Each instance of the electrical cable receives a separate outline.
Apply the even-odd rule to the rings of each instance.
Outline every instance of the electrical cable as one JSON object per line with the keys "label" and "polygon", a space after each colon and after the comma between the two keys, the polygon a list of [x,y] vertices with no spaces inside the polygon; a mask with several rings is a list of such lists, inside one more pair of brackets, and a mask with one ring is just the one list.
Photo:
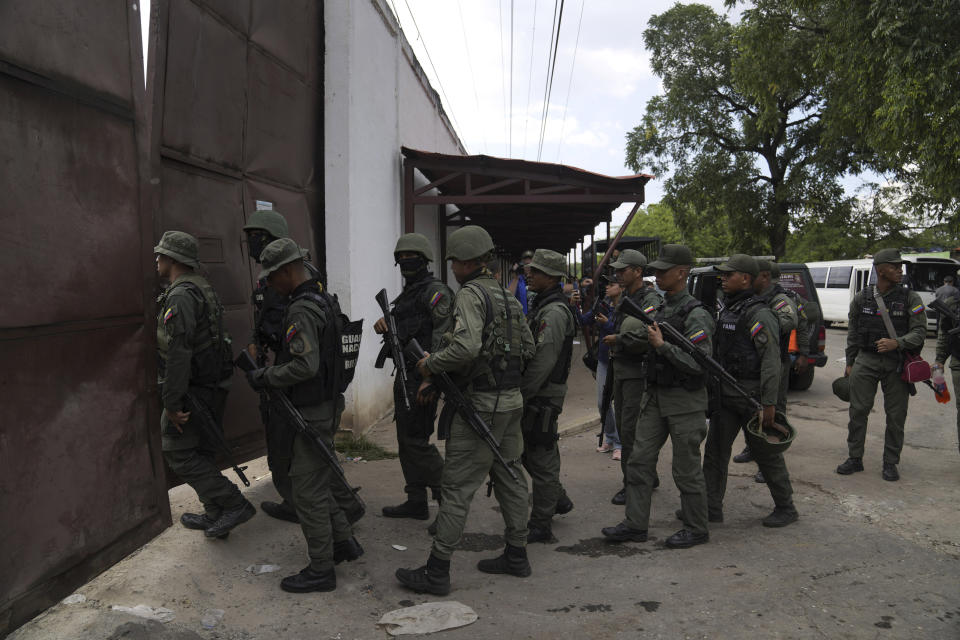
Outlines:
{"label": "electrical cable", "polygon": [[537,0],[534,3],[533,26],[531,40],[531,48],[530,61],[528,73],[528,92],[526,102],[525,117],[524,140],[523,146],[524,152],[524,156],[526,155],[528,124],[529,124],[530,100],[532,84],[532,72],[533,66],[536,28],[537,6]]}
{"label": "electrical cable", "polygon": [[568,89],[565,101],[561,128],[557,151],[557,162],[560,162],[560,153],[562,145],[568,106],[573,80],[576,58],[577,54],[583,14],[586,0],[582,0],[580,13],[578,22],[577,33],[568,85]]}
{"label": "electrical cable", "polygon": [[540,137],[537,160],[541,161],[543,142],[544,142],[547,119],[554,75],[560,34],[560,30],[562,23],[562,17],[565,0],[560,0],[559,11],[556,24],[556,36],[553,40],[553,50],[551,59],[549,62],[549,70],[546,91]]}

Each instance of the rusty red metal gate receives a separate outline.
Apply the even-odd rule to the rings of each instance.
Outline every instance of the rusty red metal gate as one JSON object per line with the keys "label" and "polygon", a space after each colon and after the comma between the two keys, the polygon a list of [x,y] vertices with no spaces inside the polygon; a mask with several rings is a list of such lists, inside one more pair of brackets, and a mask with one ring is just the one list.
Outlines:
{"label": "rusty red metal gate", "polygon": [[156,427],[157,411],[148,391],[153,385],[155,356],[151,345],[153,228],[143,199],[146,162],[143,77],[138,12],[131,2],[66,3],[53,1],[11,0],[0,4],[0,272],[4,278],[4,302],[0,309],[0,394],[3,410],[0,451],[0,636],[161,531],[171,521]]}
{"label": "rusty red metal gate", "polygon": [[[250,296],[254,274],[240,231],[258,201],[268,201],[287,216],[293,237],[314,251],[323,247],[322,3],[309,0],[153,0],[148,93],[144,93],[138,3],[121,0],[71,4],[55,0],[6,0],[0,4],[0,268],[5,279],[5,302],[0,308],[0,398],[4,407],[0,430],[0,637],[170,526],[167,481],[160,452],[155,380],[154,299],[157,287],[152,248],[163,230],[178,227],[201,239],[201,257],[227,308],[226,324],[238,344],[245,343],[251,327]],[[264,445],[253,393],[238,383],[227,407],[227,436],[242,460],[260,454]]]}

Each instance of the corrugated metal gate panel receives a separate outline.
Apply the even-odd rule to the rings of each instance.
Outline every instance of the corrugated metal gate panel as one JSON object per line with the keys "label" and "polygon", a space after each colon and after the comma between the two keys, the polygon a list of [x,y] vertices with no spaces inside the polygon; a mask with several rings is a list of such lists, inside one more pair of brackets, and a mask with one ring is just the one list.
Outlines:
{"label": "corrugated metal gate panel", "polygon": [[[158,5],[159,44],[153,102],[163,128],[154,134],[153,175],[160,178],[160,199],[154,230],[156,238],[166,229],[179,228],[198,236],[210,280],[227,306],[226,323],[239,350],[251,334],[253,313],[248,303],[259,268],[248,259],[241,229],[260,199],[269,202],[287,218],[292,236],[317,256],[316,247],[322,245],[322,110],[322,3],[309,0],[270,2],[263,0],[233,4],[203,0],[161,0]],[[228,400],[224,427],[237,458],[245,459],[264,452],[263,430],[256,407],[257,397],[238,376]]]}
{"label": "corrugated metal gate panel", "polygon": [[170,515],[159,448],[158,417],[154,397],[155,357],[152,341],[152,224],[141,196],[146,182],[140,169],[146,158],[138,13],[129,2],[70,3],[32,0],[6,0],[0,4],[0,189],[4,202],[0,211],[0,262],[8,303],[0,306],[0,393],[4,407],[0,455],[0,636],[35,614],[170,525]]}

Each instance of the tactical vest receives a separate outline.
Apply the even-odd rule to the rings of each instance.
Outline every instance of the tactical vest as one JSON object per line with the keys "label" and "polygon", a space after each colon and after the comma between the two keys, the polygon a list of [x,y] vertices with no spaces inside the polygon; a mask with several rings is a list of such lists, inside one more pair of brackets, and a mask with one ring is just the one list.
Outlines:
{"label": "tactical vest", "polygon": [[[705,385],[705,374],[693,375],[680,371],[668,358],[658,356],[655,349],[650,349],[648,353],[648,359],[647,378],[650,383],[662,387],[681,387],[689,391],[696,391]],[[672,314],[668,315],[665,304],[655,315],[655,319],[658,323],[667,322],[685,336],[686,332],[686,319],[695,308],[702,306],[699,300],[693,298],[680,307],[673,310]]]}
{"label": "tactical vest", "polygon": [[725,306],[720,315],[717,328],[716,349],[720,364],[736,379],[760,379],[761,358],[750,334],[750,328],[747,323],[753,309],[758,306],[767,304],[766,299],[753,295],[749,295],[731,305]]}
{"label": "tactical vest", "polygon": [[[653,304],[653,300],[648,301],[648,305],[643,303],[651,295],[648,289],[642,287],[632,294],[621,294],[633,300],[637,305],[646,310],[648,314],[654,313],[661,304]],[[611,351],[611,356],[615,358],[618,362],[624,363],[641,364],[646,361],[646,354],[636,354],[619,351],[615,352]],[[628,314],[616,312],[614,328],[614,333],[617,334],[621,333],[622,325]],[[655,293],[652,297],[658,297]]]}
{"label": "tactical vest", "polygon": [[525,319],[518,301],[511,295],[494,279],[488,275],[468,281],[462,286],[475,292],[484,301],[485,317],[481,348],[477,363],[470,373],[469,384],[474,391],[497,391],[518,388],[524,363],[522,332]]}
{"label": "tactical vest", "polygon": [[[433,283],[439,281],[429,272],[422,278],[406,286],[401,293],[393,302],[393,308],[392,312],[397,325],[398,337],[403,348],[411,339],[415,339],[425,349],[431,349],[433,329],[433,322],[429,307],[422,298],[428,286]],[[411,361],[407,363],[409,368],[415,367],[416,363]]]}
{"label": "tactical vest", "polygon": [[[785,333],[780,330],[778,343],[780,350],[780,357],[782,362],[787,362],[790,358],[789,349],[790,333]],[[776,311],[773,306],[773,300],[775,296],[782,293],[790,297],[780,284],[775,283],[767,296],[765,296],[769,307],[776,315]]]}
{"label": "tactical vest", "polygon": [[[315,377],[292,386],[285,390],[294,406],[309,406],[333,400],[346,389],[353,377],[360,344],[359,321],[349,322],[341,312],[337,298],[321,291],[319,284],[311,280],[309,285],[296,291],[287,309],[300,300],[303,306],[323,321],[322,334],[317,337],[321,358]],[[289,350],[289,345],[285,340],[282,349],[277,357],[276,364],[281,365],[291,361],[294,357]]]}
{"label": "tactical vest", "polygon": [[[254,328],[257,342],[263,358],[268,350],[278,355],[282,350],[283,323],[286,309],[288,305],[287,297],[281,295],[268,286],[266,279],[260,279],[252,295],[252,301],[254,308]],[[320,274],[317,268],[305,260],[304,265],[311,277],[319,282]]]}
{"label": "tactical vest", "polygon": [[539,312],[551,304],[557,304],[562,306],[571,319],[573,331],[564,338],[564,342],[554,367],[547,379],[548,383],[565,384],[571,370],[573,340],[576,334],[577,323],[562,291],[559,287],[548,293],[538,295],[531,311],[528,316],[531,332],[536,343],[539,336],[540,328],[538,318]]}
{"label": "tactical vest", "polygon": [[169,336],[163,329],[163,315],[168,306],[167,301],[174,291],[184,289],[201,302],[203,311],[197,321],[191,348],[192,352],[190,382],[190,386],[211,386],[229,378],[232,373],[232,341],[229,335],[222,327],[222,318],[223,308],[213,288],[204,277],[194,274],[187,274],[177,279],[158,299],[159,309],[157,320],[157,340],[159,360],[158,374],[161,381],[165,378],[167,357],[169,348]]}
{"label": "tactical vest", "polygon": [[[871,285],[862,290],[857,333],[860,348],[867,351],[876,352],[876,341],[882,338],[890,338],[875,298],[875,286]],[[883,296],[890,318],[897,335],[902,336],[908,332],[910,312],[907,305],[907,298],[909,290],[905,287],[896,286],[891,294]]]}

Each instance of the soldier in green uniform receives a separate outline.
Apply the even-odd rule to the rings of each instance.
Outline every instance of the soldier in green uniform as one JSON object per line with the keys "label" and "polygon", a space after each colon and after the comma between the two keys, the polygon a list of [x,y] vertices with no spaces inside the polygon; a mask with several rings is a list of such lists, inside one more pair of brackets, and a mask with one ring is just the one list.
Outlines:
{"label": "soldier in green uniform", "polygon": [[[941,314],[938,330],[935,361],[935,368],[938,367],[941,375],[948,357],[952,358],[950,366],[951,370],[955,399],[957,407],[957,423],[958,445],[960,447],[960,334],[949,335],[949,333],[954,327],[952,320]],[[960,315],[960,297],[947,297],[942,300],[955,314]]]}
{"label": "soldier in green uniform", "polygon": [[[412,518],[425,520],[429,517],[427,489],[431,489],[435,497],[439,497],[443,460],[437,449],[429,440],[434,428],[437,411],[437,400],[424,404],[415,402],[417,391],[422,381],[414,362],[407,361],[408,386],[406,392],[412,405],[406,409],[400,375],[394,378],[394,399],[399,458],[405,482],[406,501],[400,505],[383,507],[383,516],[394,518]],[[396,322],[401,347],[405,347],[410,339],[415,339],[427,352],[439,349],[441,337],[452,328],[453,295],[451,290],[428,270],[428,264],[433,261],[433,251],[426,236],[416,233],[402,235],[397,241],[394,253],[395,260],[404,278],[404,290],[393,302],[392,313]],[[378,334],[385,334],[388,329],[384,318],[379,318],[373,327]]]}
{"label": "soldier in green uniform", "polygon": [[[765,429],[773,429],[782,363],[779,351],[779,329],[777,319],[765,299],[754,295],[753,284],[759,271],[756,259],[744,254],[736,254],[717,268],[721,273],[721,283],[726,303],[720,315],[715,340],[717,361],[762,405],[762,423]],[[732,444],[740,430],[751,419],[754,407],[724,383],[719,391],[718,408],[712,412],[704,453],[703,468],[707,490],[709,522],[723,522],[723,506]],[[799,516],[792,499],[792,487],[782,452],[753,451],[753,455],[766,481],[775,505],[773,512],[762,520],[763,526],[782,527],[796,521]]]}
{"label": "soldier in green uniform", "polygon": [[204,277],[198,274],[198,244],[196,238],[184,232],[166,231],[154,250],[159,277],[171,283],[158,300],[157,337],[159,360],[158,381],[163,409],[161,418],[162,448],[168,467],[195,490],[204,508],[204,514],[184,513],[180,521],[186,528],[204,530],[207,537],[225,538],[231,529],[253,517],[255,509],[234,484],[222,475],[214,463],[215,451],[200,422],[203,418],[185,407],[187,394],[205,406],[216,423],[205,427],[222,430],[222,419],[232,371],[230,338],[222,326],[223,309],[214,290]]}
{"label": "soldier in green uniform", "polygon": [[[907,411],[910,385],[901,379],[901,366],[904,353],[919,353],[923,346],[926,333],[925,307],[917,293],[901,285],[902,275],[900,252],[895,249],[882,249],[874,255],[877,283],[864,288],[854,296],[849,309],[845,376],[850,376],[850,399],[848,433],[849,458],[837,467],[837,473],[847,475],[863,470],[862,462],[868,417],[874,403],[878,382],[882,388],[886,418],[885,442],[881,476],[888,481],[899,480],[898,464],[904,440],[904,427]],[[891,338],[884,321],[879,300],[883,301],[897,338]]]}
{"label": "soldier in green uniform", "polygon": [[529,266],[529,284],[536,297],[528,312],[527,320],[536,345],[536,353],[526,367],[521,385],[524,402],[523,427],[524,446],[523,465],[532,479],[532,505],[527,543],[553,540],[551,522],[555,512],[569,512],[573,507],[560,482],[559,476],[561,463],[558,445],[558,417],[562,411],[572,356],[572,346],[578,325],[560,285],[566,268],[566,257],[547,249],[537,249]]}
{"label": "soldier in green uniform", "polygon": [[[635,439],[635,428],[641,412],[643,394],[646,384],[646,356],[648,348],[648,331],[641,321],[620,312],[618,304],[614,332],[602,339],[610,348],[610,356],[614,378],[613,397],[616,424],[619,430],[622,447],[621,468],[623,477],[626,477],[627,464]],[[641,252],[631,249],[621,251],[619,258],[610,265],[615,271],[616,278],[623,291],[622,298],[628,297],[650,314],[661,306],[663,300],[657,292],[644,286],[643,273],[648,260]],[[623,505],[626,501],[624,486],[611,499],[612,504]],[[660,484],[658,476],[654,482],[655,487]]]}
{"label": "soldier in green uniform", "polygon": [[[290,238],[272,241],[262,252],[260,278],[267,278],[270,286],[282,295],[291,296],[283,321],[284,330],[282,349],[273,365],[247,372],[248,381],[255,390],[270,388],[282,389],[302,415],[311,431],[322,438],[331,450],[344,406],[344,398],[336,384],[334,347],[341,342],[339,336],[328,333],[338,331],[335,319],[340,311],[335,299],[322,293],[303,264],[307,253]],[[292,592],[329,591],[336,589],[335,564],[356,559],[363,554],[363,549],[354,537],[350,523],[331,492],[333,473],[313,440],[298,432],[290,440],[290,475],[293,501],[307,544],[310,564],[297,574],[286,577],[281,582],[281,589]]]}
{"label": "soldier in green uniform", "polygon": [[[425,379],[418,396],[428,393],[430,376],[441,371],[450,374],[489,426],[500,445],[500,452],[510,465],[519,466],[523,446],[521,423],[523,404],[520,385],[524,363],[534,354],[533,339],[518,301],[495,280],[485,266],[494,247],[490,234],[478,226],[471,225],[455,230],[448,239],[447,259],[452,260],[451,268],[461,287],[455,298],[453,331],[445,336],[441,348],[421,360],[417,366]],[[458,413],[452,420],[446,445],[446,457],[442,479],[442,496],[431,553],[425,565],[415,569],[398,569],[395,574],[399,582],[416,592],[444,595],[450,592],[449,560],[461,537],[472,498],[486,476],[490,475],[505,524],[506,549],[500,557],[480,561],[477,568],[483,572],[527,576],[532,572],[526,554],[528,503],[527,485],[522,472],[518,483],[495,459],[491,450]]]}
{"label": "soldier in green uniform", "polygon": [[[696,361],[675,345],[665,342],[659,325],[647,327],[649,344],[645,404],[636,427],[635,442],[627,463],[626,480],[626,519],[618,525],[601,529],[606,539],[615,542],[646,541],[651,500],[659,453],[668,436],[673,444],[672,473],[681,497],[681,518],[685,526],[665,541],[670,548],[685,548],[708,542],[706,489],[701,465],[700,448],[707,431],[705,416],[707,401],[704,370]],[[691,250],[684,245],[668,244],[663,246],[659,258],[649,265],[656,273],[657,284],[665,293],[665,303],[656,314],[656,321],[669,323],[708,356],[712,354],[712,338],[715,326],[709,312],[687,292],[686,282],[693,262]]]}
{"label": "soldier in green uniform", "polygon": [[[769,307],[777,317],[779,328],[779,350],[781,361],[781,371],[776,410],[786,415],[786,402],[791,364],[789,349],[790,334],[800,327],[800,314],[795,302],[773,278],[773,263],[767,260],[757,259],[759,273],[753,284],[754,293],[767,301]],[[733,458],[734,462],[750,462],[753,458],[748,445],[742,452]],[[762,483],[765,481],[762,472],[758,472],[755,477],[756,482]]]}

